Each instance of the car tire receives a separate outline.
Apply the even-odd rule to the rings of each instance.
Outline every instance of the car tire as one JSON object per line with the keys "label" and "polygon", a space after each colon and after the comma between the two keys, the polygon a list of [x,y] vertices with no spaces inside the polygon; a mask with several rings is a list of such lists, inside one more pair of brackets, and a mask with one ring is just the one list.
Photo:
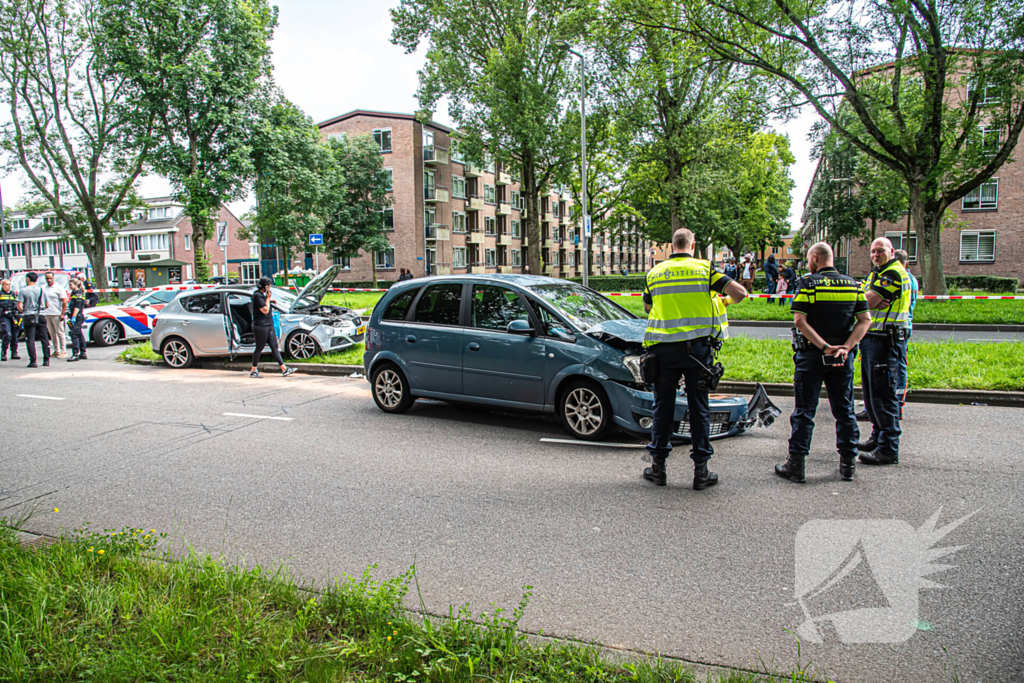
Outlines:
{"label": "car tire", "polygon": [[187,369],[194,363],[194,353],[188,343],[183,339],[179,337],[172,337],[164,341],[161,350],[161,355],[165,363],[170,367],[174,369]]}
{"label": "car tire", "polygon": [[611,405],[604,390],[594,381],[586,379],[576,379],[568,383],[561,392],[558,404],[558,414],[563,427],[575,438],[588,441],[597,441],[606,435],[613,423]]}
{"label": "car tire", "polygon": [[379,409],[387,413],[397,414],[406,412],[411,407],[415,400],[411,393],[407,379],[397,365],[385,361],[374,368],[371,378],[371,389],[374,400]]}
{"label": "car tire", "polygon": [[117,321],[110,319],[105,319],[93,324],[91,333],[92,339],[97,346],[104,347],[110,346],[119,342],[122,338],[121,326]]}
{"label": "car tire", "polygon": [[296,360],[306,360],[319,354],[321,350],[316,340],[312,335],[302,331],[297,331],[289,335],[286,342],[286,351],[289,357]]}

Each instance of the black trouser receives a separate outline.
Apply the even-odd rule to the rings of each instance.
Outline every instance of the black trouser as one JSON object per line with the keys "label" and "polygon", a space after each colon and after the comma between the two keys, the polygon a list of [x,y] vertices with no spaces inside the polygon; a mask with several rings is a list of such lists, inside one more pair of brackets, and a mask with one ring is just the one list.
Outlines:
{"label": "black trouser", "polygon": [[14,322],[14,318],[4,317],[0,317],[0,350],[5,358],[9,349],[11,352],[12,359],[17,356],[19,328]]}
{"label": "black trouser", "polygon": [[86,355],[86,343],[82,329],[84,321],[84,315],[80,314],[71,321],[70,330],[70,337],[73,355],[82,356]]}
{"label": "black trouser", "polygon": [[255,339],[255,346],[252,363],[253,368],[258,366],[264,346],[269,344],[270,349],[278,365],[284,364],[279,348],[279,344],[273,326],[253,326],[252,329]]}
{"label": "black trouser", "polygon": [[697,361],[708,367],[713,363],[713,353],[708,338],[702,338],[687,342],[669,342],[656,344],[648,349],[654,352],[658,360],[658,377],[654,385],[653,421],[651,443],[646,447],[653,458],[667,458],[672,450],[671,440],[675,418],[676,397],[680,378],[684,378],[688,407],[688,418],[692,449],[690,458],[697,464],[706,463],[714,453],[710,441],[710,409],[708,391],[696,388],[704,373]]}
{"label": "black trouser", "polygon": [[861,341],[862,386],[865,406],[873,427],[870,441],[877,441],[877,453],[887,457],[898,457],[901,428],[899,417],[899,400],[897,386],[900,362],[905,362],[906,342],[891,345],[886,336],[869,334]]}
{"label": "black trouser", "polygon": [[805,459],[810,448],[814,426],[814,420],[819,400],[821,385],[825,385],[832,414],[836,421],[836,442],[839,455],[851,461],[856,455],[856,447],[860,434],[855,415],[853,382],[855,350],[848,355],[845,364],[838,366],[825,366],[822,362],[823,353],[815,348],[796,352],[794,356],[795,368],[794,378],[795,406],[790,420],[792,430],[789,446],[789,454],[797,460]]}
{"label": "black trouser", "polygon": [[23,318],[23,324],[26,336],[26,343],[28,355],[31,362],[36,362],[37,358],[36,354],[35,345],[36,340],[38,339],[42,348],[43,361],[49,361],[50,355],[50,341],[45,318],[40,315],[34,318],[39,322],[30,323],[31,318]]}

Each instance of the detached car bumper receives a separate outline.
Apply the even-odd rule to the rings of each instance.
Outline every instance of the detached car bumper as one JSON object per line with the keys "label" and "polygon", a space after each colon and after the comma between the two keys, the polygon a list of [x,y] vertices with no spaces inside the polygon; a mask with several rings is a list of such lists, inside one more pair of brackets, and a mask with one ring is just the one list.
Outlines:
{"label": "detached car bumper", "polygon": [[[753,396],[748,400],[738,396],[711,394],[710,403],[711,422],[710,435],[712,440],[724,438],[742,433],[754,425],[768,426],[782,413],[770,400],[762,386],[758,384]],[[649,436],[653,411],[653,392],[637,389],[621,383],[609,381],[603,384],[613,406],[614,423],[624,430],[635,435],[645,437]],[[681,390],[677,393],[675,409],[674,438],[688,441],[690,437],[689,410],[685,393]]]}
{"label": "detached car bumper", "polygon": [[328,353],[343,350],[359,343],[362,343],[365,337],[365,325],[361,324],[351,328],[327,328],[323,327],[317,328],[314,332],[315,337],[323,350]]}

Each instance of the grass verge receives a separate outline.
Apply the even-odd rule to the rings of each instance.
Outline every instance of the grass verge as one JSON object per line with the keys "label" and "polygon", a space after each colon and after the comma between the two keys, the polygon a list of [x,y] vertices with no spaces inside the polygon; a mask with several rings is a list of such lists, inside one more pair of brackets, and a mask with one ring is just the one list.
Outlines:
{"label": "grass verge", "polygon": [[[360,343],[342,351],[329,354],[320,354],[304,361],[289,361],[288,365],[315,364],[362,365],[364,345]],[[162,361],[161,356],[154,351],[148,341],[130,344],[117,357],[118,362],[135,363],[141,360],[148,361]],[[265,361],[270,352],[264,354]]]}
{"label": "grass verge", "polygon": [[[527,586],[521,603],[509,613],[499,609],[474,617],[466,607],[419,623],[402,608],[414,571],[388,581],[374,581],[370,569],[361,577],[335,582],[314,593],[292,581],[287,569],[240,568],[194,553],[161,561],[150,558],[158,537],[154,530],[129,529],[101,533],[75,532],[44,548],[23,548],[4,519],[0,534],[0,575],[4,596],[4,626],[0,631],[0,668],[9,680],[186,681],[304,681],[322,683],[337,681],[478,683],[482,681],[568,682],[587,681],[663,683],[699,680],[691,669],[659,658],[618,664],[603,658],[595,645],[553,643],[537,647],[517,628],[531,593]],[[745,672],[728,672],[706,678],[717,683],[800,682],[819,679],[808,665],[785,675],[756,676]]]}
{"label": "grass verge", "polygon": [[135,363],[141,360],[148,361],[162,361],[162,357],[154,351],[149,341],[145,340],[140,342],[130,343],[116,358],[119,362],[130,363]]}
{"label": "grass verge", "polygon": [[[909,388],[964,389],[1019,391],[1024,390],[1024,342],[1010,342],[991,344],[967,342],[940,342],[918,343],[910,342],[908,357]],[[724,346],[720,357],[726,369],[725,380],[788,383],[793,379],[793,354],[788,340],[758,339],[731,337]],[[858,355],[855,372],[855,384],[860,385],[860,360]]]}

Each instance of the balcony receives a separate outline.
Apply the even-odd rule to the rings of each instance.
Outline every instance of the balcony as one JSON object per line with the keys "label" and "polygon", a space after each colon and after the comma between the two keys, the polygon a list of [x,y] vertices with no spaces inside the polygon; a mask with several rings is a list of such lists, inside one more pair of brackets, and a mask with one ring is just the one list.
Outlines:
{"label": "balcony", "polygon": [[485,233],[481,230],[473,230],[467,235],[466,244],[484,244],[485,240]]}
{"label": "balcony", "polygon": [[549,237],[543,238],[542,246],[543,248],[550,249],[555,248],[556,241]]}
{"label": "balcony", "polygon": [[464,162],[464,177],[470,178],[483,176],[484,171],[481,166],[468,162]]}
{"label": "balcony", "polygon": [[505,274],[513,274],[513,266],[507,265],[503,265],[499,267],[500,273]]}
{"label": "balcony", "polygon": [[551,223],[556,221],[555,215],[549,211],[542,214],[541,220],[544,222],[548,222]]}
{"label": "balcony", "polygon": [[496,215],[501,216],[511,216],[511,203],[507,200],[501,200],[498,204],[496,210]]}
{"label": "balcony", "polygon": [[444,265],[439,265],[435,267],[436,274],[440,276],[444,276],[451,275],[452,270],[450,266]]}
{"label": "balcony", "polygon": [[528,212],[526,208],[521,208],[520,211],[521,218],[522,220],[526,220],[528,216]]}
{"label": "balcony", "polygon": [[425,238],[429,241],[450,241],[450,231],[449,226],[437,223],[425,226]]}
{"label": "balcony", "polygon": [[423,159],[425,164],[441,165],[445,165],[449,163],[450,159],[448,150],[440,147],[432,146],[423,147]]}
{"label": "balcony", "polygon": [[544,268],[544,274],[547,275],[551,275],[555,273],[556,267],[552,265],[545,265]]}
{"label": "balcony", "polygon": [[563,215],[561,218],[561,225],[566,226],[571,225],[572,221],[571,217],[568,215]]}
{"label": "balcony", "polygon": [[511,177],[509,173],[501,172],[500,171],[495,174],[495,184],[500,186],[503,185],[507,185],[511,184]]}
{"label": "balcony", "polygon": [[483,196],[479,195],[471,195],[466,199],[465,210],[468,211],[479,211],[483,210],[485,203]]}
{"label": "balcony", "polygon": [[449,188],[442,186],[434,185],[436,186],[424,186],[424,197],[426,202],[433,203],[449,203]]}
{"label": "balcony", "polygon": [[510,246],[512,238],[510,233],[503,233],[498,235],[496,244],[500,246]]}
{"label": "balcony", "polygon": [[470,268],[470,274],[486,274],[486,267],[482,265],[472,265]]}

